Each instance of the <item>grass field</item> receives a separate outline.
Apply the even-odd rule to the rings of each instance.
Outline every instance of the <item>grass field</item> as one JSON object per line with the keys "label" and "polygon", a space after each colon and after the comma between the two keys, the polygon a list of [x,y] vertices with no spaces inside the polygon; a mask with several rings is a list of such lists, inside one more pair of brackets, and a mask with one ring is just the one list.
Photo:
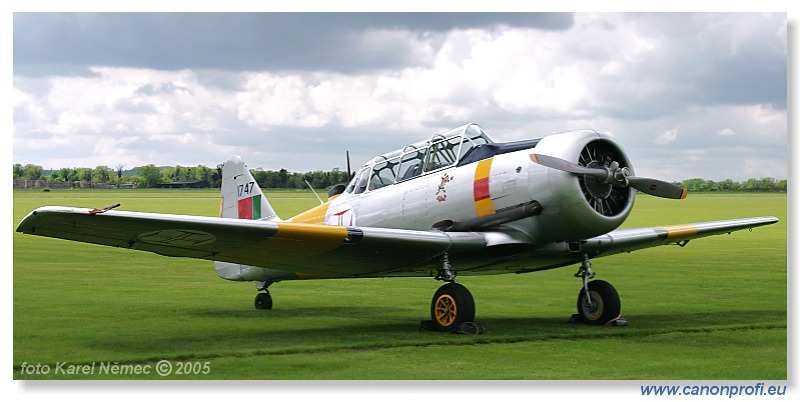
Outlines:
{"label": "grass field", "polygon": [[[477,321],[488,330],[478,337],[419,331],[419,320],[428,319],[430,299],[440,283],[429,278],[340,280],[283,282],[270,287],[276,305],[272,311],[257,311],[252,307],[255,285],[220,280],[207,261],[163,257],[152,254],[13,233],[13,379],[363,379],[680,380],[709,379],[732,380],[787,380],[787,200],[785,195],[693,195],[679,202],[639,195],[626,227],[650,226],[772,214],[782,220],[776,225],[693,241],[685,248],[666,246],[592,261],[599,278],[613,283],[620,294],[628,327],[594,327],[568,324],[581,282],[572,276],[577,266],[531,274],[460,278],[476,297]],[[48,192],[14,191],[13,228],[30,210],[45,205],[100,207],[120,202],[125,210],[217,216],[220,198],[216,192],[203,190],[65,190]],[[54,373],[57,364],[86,364],[153,365],[164,358],[176,367],[184,362],[207,364],[207,373],[161,377],[157,373],[120,375]],[[267,194],[280,215],[289,217],[318,203],[312,194],[304,192],[279,192]],[[22,373],[23,366],[46,365],[54,370],[45,375]]]}

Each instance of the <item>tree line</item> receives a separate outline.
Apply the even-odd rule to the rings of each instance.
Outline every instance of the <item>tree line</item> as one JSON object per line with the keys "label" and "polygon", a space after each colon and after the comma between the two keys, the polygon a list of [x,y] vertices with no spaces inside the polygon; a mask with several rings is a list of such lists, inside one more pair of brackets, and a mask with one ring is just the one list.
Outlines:
{"label": "tree line", "polygon": [[[154,188],[160,183],[197,180],[207,182],[209,187],[217,188],[221,187],[222,171],[222,164],[213,168],[202,165],[187,167],[179,165],[158,167],[152,164],[138,167],[128,171],[124,170],[124,165],[118,165],[113,169],[107,166],[98,166],[94,168],[62,168],[55,170],[47,171],[38,165],[28,164],[13,164],[13,180],[45,180],[65,182],[84,181],[114,185],[119,185],[127,183],[136,183],[139,188]],[[288,172],[285,168],[277,171],[258,169],[250,171],[261,188],[286,189],[308,189],[307,181],[314,189],[325,189],[339,183],[344,183],[348,181],[348,174],[335,168],[330,171],[314,171],[303,173]]]}
{"label": "tree line", "polygon": [[[206,181],[211,188],[219,188],[221,184],[222,170],[221,164],[213,168],[202,165],[186,167],[180,165],[160,167],[151,164],[124,171],[124,165],[118,165],[113,169],[107,166],[98,166],[94,168],[63,168],[46,172],[41,166],[30,164],[25,165],[13,164],[13,179],[18,180],[84,181],[116,185],[132,182],[143,188],[154,188],[160,183],[191,180]],[[348,182],[348,173],[335,168],[330,171],[315,171],[303,173],[295,173],[282,169],[277,171],[257,169],[250,170],[260,187],[273,189],[308,189],[307,181],[314,189],[325,189],[336,184]],[[691,192],[787,192],[787,180],[778,180],[768,177],[737,182],[730,179],[722,181],[715,181],[698,178],[688,179],[677,183]]]}
{"label": "tree line", "polygon": [[681,181],[679,184],[690,192],[787,192],[787,180],[778,180],[768,177],[758,179],[752,178],[742,182],[736,182],[730,179],[717,182],[700,178],[695,178]]}

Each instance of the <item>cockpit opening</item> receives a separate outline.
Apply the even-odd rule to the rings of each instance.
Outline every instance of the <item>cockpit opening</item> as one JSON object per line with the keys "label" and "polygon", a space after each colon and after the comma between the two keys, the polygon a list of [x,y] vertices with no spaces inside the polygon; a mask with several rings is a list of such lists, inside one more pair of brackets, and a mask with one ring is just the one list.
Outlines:
{"label": "cockpit opening", "polygon": [[476,148],[489,144],[494,144],[494,140],[477,125],[469,124],[464,126],[434,135],[431,139],[408,145],[402,149],[376,157],[363,166],[354,177],[345,190],[348,193],[357,194],[374,190],[425,174],[456,165]]}

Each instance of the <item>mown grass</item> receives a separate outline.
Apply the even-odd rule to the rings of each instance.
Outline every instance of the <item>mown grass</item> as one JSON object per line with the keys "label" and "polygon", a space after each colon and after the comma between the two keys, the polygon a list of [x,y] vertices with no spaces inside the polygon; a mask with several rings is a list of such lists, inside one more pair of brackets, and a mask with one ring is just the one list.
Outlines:
{"label": "mown grass", "polygon": [[[786,195],[699,195],[677,202],[639,195],[626,227],[648,226],[771,214],[782,219],[777,225],[694,241],[684,248],[666,246],[592,261],[598,277],[614,284],[621,296],[628,327],[592,327],[568,324],[580,284],[572,275],[577,266],[523,275],[460,278],[476,297],[477,321],[489,330],[481,336],[454,335],[419,331],[419,321],[428,318],[430,298],[439,284],[429,278],[281,282],[271,288],[276,307],[270,311],[253,310],[254,284],[223,281],[215,275],[211,263],[18,234],[13,235],[14,378],[158,379],[158,374],[122,376],[27,375],[19,372],[21,364],[116,362],[123,364],[153,364],[160,360],[210,362],[211,373],[167,378],[228,379],[685,379],[781,380],[787,378],[787,334]],[[217,216],[219,208],[219,194],[206,190],[55,190],[48,193],[29,190],[14,192],[14,225],[36,206],[49,205],[100,207],[120,202],[125,210]],[[282,216],[288,217],[319,203],[310,192],[269,192],[268,197]]]}

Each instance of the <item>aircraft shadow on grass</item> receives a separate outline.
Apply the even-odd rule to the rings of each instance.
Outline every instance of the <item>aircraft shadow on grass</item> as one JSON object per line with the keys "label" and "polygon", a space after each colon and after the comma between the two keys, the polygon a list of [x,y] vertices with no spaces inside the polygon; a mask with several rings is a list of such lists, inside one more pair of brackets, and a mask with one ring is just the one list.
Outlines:
{"label": "aircraft shadow on grass", "polygon": [[[605,338],[619,338],[638,339],[653,335],[765,329],[787,329],[787,312],[780,310],[733,310],[709,313],[630,315],[631,326],[616,328],[607,328],[569,324],[567,317],[523,317],[503,318],[483,317],[480,323],[487,328],[485,334],[477,336],[447,334],[419,330],[419,322],[403,318],[387,319],[379,323],[368,318],[375,315],[374,308],[364,307],[318,307],[285,308],[280,316],[273,311],[264,313],[272,317],[255,317],[249,312],[234,310],[199,310],[192,313],[199,318],[225,317],[237,320],[261,319],[265,325],[244,329],[240,326],[220,327],[216,331],[186,332],[172,337],[155,333],[147,339],[117,338],[109,335],[101,344],[93,344],[92,348],[145,353],[166,353],[169,357],[187,354],[203,356],[202,350],[208,350],[210,355],[227,354],[215,351],[233,348],[230,353],[285,354],[319,350],[351,348],[422,346],[439,344],[445,335],[468,343],[472,340],[506,342],[540,341],[566,339],[573,341],[594,341]],[[284,317],[320,318],[319,325],[280,325]],[[176,344],[182,345],[180,349],[174,348]],[[397,308],[397,312],[409,309]],[[352,323],[360,320],[364,323]]]}

